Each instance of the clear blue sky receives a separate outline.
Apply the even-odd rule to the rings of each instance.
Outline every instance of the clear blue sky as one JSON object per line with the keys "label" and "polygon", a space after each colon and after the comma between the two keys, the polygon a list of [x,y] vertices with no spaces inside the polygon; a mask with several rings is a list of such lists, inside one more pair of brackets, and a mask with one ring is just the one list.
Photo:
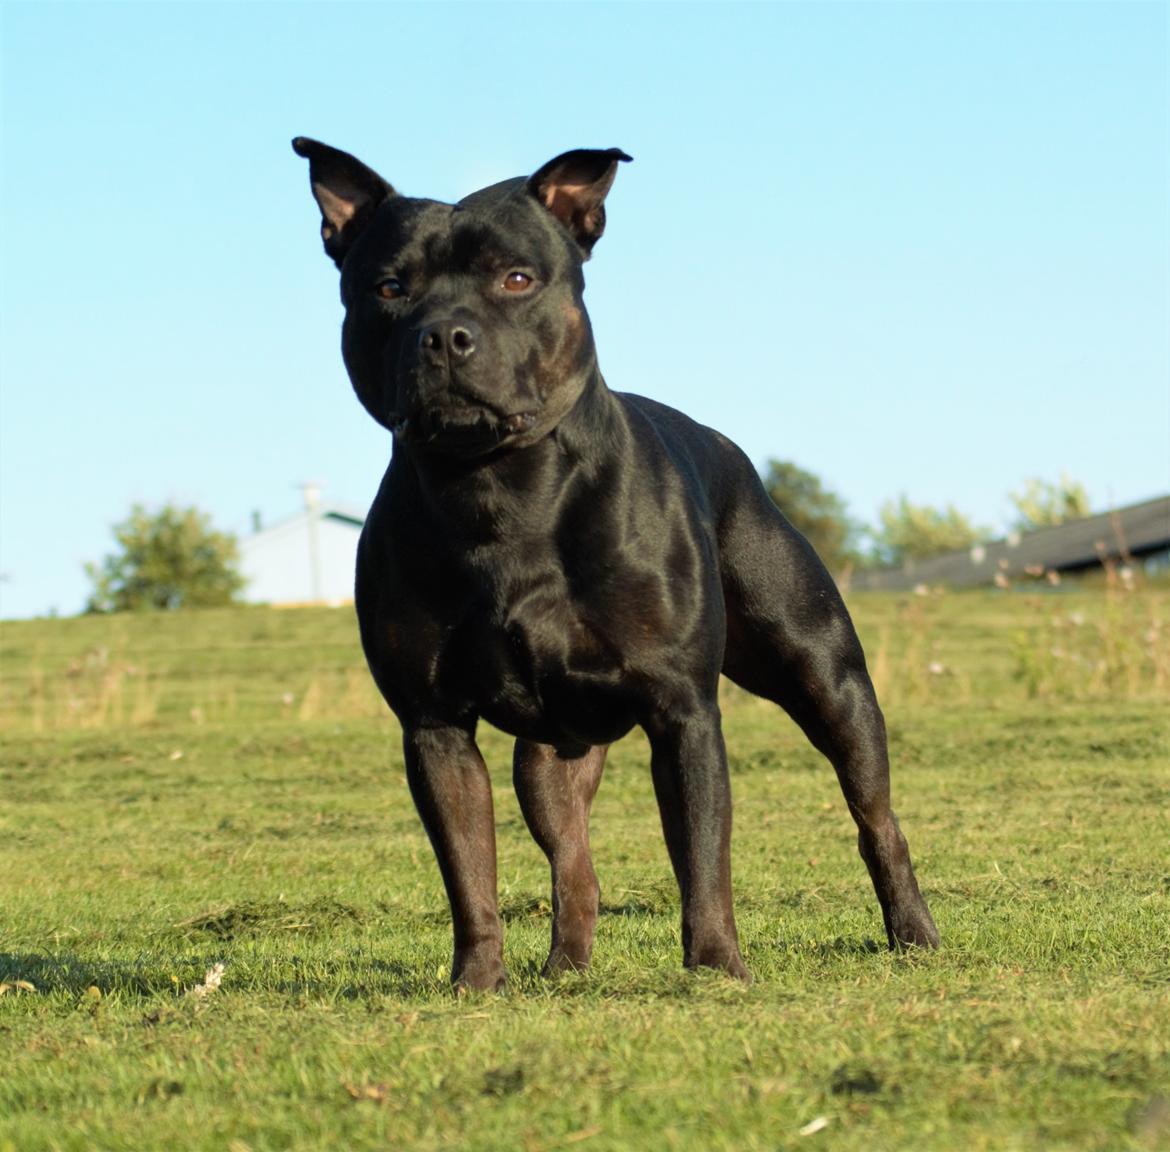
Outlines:
{"label": "clear blue sky", "polygon": [[1170,490],[1170,335],[1168,331],[1168,5],[1160,2],[571,4],[3,3],[3,326],[0,332],[0,614],[76,613],[87,591],[81,564],[110,550],[110,528],[136,501],[197,503],[224,528],[246,533],[254,508],[269,522],[297,510],[301,480],[321,480],[327,499],[366,506],[388,457],[389,441],[353,400],[340,360],[337,277],[320,248],[304,163],[288,147],[293,134],[311,135],[356,153],[406,193],[450,200],[577,146],[619,146],[632,154],[609,199],[609,228],[586,272],[602,367],[611,387],[653,395],[730,434],[759,464],[776,455],[815,471],[866,521],[895,496],[957,507],[993,528],[1008,519],[1007,493],[1030,476],[1079,478],[1098,508]]}

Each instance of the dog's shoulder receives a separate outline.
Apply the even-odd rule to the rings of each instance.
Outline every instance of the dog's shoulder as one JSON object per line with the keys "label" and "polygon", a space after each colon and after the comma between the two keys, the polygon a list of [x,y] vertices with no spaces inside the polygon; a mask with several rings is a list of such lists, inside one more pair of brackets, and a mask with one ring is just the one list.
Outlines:
{"label": "dog's shoulder", "polygon": [[659,441],[676,463],[697,469],[710,482],[722,480],[741,483],[748,478],[756,478],[757,474],[746,454],[735,442],[715,429],[700,423],[679,410],[656,400],[630,393],[614,393],[625,411],[635,437],[651,437]]}

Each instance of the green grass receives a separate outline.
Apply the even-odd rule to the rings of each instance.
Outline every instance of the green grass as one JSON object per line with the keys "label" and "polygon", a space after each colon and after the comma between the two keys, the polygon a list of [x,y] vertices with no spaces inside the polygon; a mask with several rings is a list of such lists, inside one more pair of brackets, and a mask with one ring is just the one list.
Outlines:
{"label": "green grass", "polygon": [[[889,716],[897,807],[945,945],[934,955],[892,956],[832,772],[777,710],[728,688],[724,714],[736,805],[733,864],[741,938],[755,984],[681,971],[677,897],[657,822],[644,740],[634,735],[615,748],[594,810],[593,835],[604,905],[591,973],[547,982],[538,976],[549,935],[548,873],[510,793],[508,740],[486,729],[481,740],[494,777],[510,989],[504,995],[455,997],[449,989],[450,927],[442,885],[404,783],[397,729],[367,681],[349,611],[239,611],[4,624],[0,643],[0,1149],[281,1148],[563,1149],[1142,1149],[1170,1147],[1170,773],[1168,592],[1096,591],[855,598],[854,609]],[[195,992],[217,963],[225,965],[219,990]]]}

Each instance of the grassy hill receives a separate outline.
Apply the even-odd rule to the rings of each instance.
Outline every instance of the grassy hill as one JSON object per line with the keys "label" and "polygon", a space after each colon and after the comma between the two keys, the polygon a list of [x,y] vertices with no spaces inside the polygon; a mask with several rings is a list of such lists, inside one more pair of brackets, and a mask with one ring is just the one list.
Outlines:
{"label": "grassy hill", "polygon": [[832,772],[777,710],[728,686],[723,704],[736,807],[733,869],[744,954],[757,979],[750,987],[680,968],[678,901],[656,817],[645,742],[636,734],[613,749],[591,825],[604,903],[592,973],[547,983],[538,976],[549,933],[548,872],[511,796],[508,740],[484,729],[481,742],[493,772],[510,990],[501,996],[454,997],[447,988],[451,928],[437,868],[406,791],[397,728],[368,680],[349,610],[235,611],[8,623],[0,627],[0,1149],[279,1148],[626,1149],[1158,1148],[1170,1145],[1170,591],[1101,589],[855,598],[853,605],[890,726],[896,804],[945,945],[936,956],[891,956],[880,946],[881,921]]}

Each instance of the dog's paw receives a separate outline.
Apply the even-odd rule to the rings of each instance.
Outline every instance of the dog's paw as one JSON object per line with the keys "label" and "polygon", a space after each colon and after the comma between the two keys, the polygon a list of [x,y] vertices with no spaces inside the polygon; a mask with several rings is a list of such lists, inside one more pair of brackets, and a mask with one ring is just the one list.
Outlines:
{"label": "dog's paw", "polygon": [[920,909],[916,909],[909,913],[891,917],[891,923],[886,926],[891,950],[898,951],[914,948],[933,950],[939,948],[941,943],[940,935],[928,910],[924,904]]}
{"label": "dog's paw", "polygon": [[590,951],[582,949],[571,949],[559,947],[554,947],[550,952],[541,973],[545,977],[554,977],[568,973],[587,971],[590,965]]}
{"label": "dog's paw", "polygon": [[751,983],[753,978],[736,945],[729,945],[719,942],[705,948],[697,948],[684,958],[684,966],[691,969],[701,967],[705,967],[723,971],[728,975],[746,983]]}
{"label": "dog's paw", "polygon": [[457,994],[480,991],[494,992],[503,991],[507,982],[507,974],[501,956],[494,950],[488,954],[472,952],[457,958],[453,967],[452,983]]}

